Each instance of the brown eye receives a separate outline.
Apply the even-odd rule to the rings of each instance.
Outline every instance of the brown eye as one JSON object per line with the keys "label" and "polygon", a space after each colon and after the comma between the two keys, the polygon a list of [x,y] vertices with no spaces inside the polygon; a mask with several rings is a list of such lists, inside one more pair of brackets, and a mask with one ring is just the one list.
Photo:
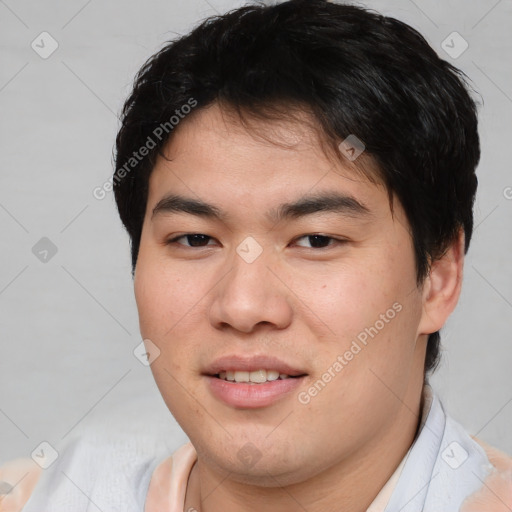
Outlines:
{"label": "brown eye", "polygon": [[[204,247],[208,245],[208,241],[213,238],[203,234],[185,234],[174,238],[167,241],[167,244],[177,243],[180,245],[184,245],[187,247]],[[189,245],[179,243],[177,242],[182,239],[186,239]]]}
{"label": "brown eye", "polygon": [[313,248],[323,248],[327,247],[336,243],[341,243],[345,241],[337,239],[332,237],[324,235],[318,234],[308,234],[310,235],[305,235],[295,240],[307,239],[307,241],[310,245],[309,247],[298,243],[298,245],[302,247]]}

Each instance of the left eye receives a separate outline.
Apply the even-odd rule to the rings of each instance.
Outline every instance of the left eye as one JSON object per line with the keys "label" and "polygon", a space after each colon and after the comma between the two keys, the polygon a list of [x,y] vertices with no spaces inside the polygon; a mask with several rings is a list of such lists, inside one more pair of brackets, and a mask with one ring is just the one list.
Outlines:
{"label": "left eye", "polygon": [[[305,235],[296,239],[296,243],[299,240],[306,239],[312,248],[324,248],[334,244],[330,242],[338,243],[342,243],[344,241],[335,238],[324,235],[314,234]],[[305,246],[300,244],[296,245]]]}

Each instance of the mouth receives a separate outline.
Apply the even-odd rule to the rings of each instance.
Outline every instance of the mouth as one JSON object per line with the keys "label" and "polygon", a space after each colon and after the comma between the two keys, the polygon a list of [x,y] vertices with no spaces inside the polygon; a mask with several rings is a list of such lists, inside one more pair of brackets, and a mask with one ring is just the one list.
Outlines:
{"label": "mouth", "polygon": [[296,365],[290,364],[281,359],[264,354],[259,354],[250,356],[233,354],[224,356],[217,359],[204,369],[203,374],[209,376],[233,382],[251,382],[256,384],[275,380],[300,377],[307,375],[307,372]]}
{"label": "mouth", "polygon": [[304,383],[304,379],[308,376],[307,372],[280,359],[266,355],[243,356],[238,354],[220,358],[214,361],[202,374],[207,378],[208,387],[216,399],[232,407],[250,409],[266,407],[273,404],[277,401],[290,397]]}

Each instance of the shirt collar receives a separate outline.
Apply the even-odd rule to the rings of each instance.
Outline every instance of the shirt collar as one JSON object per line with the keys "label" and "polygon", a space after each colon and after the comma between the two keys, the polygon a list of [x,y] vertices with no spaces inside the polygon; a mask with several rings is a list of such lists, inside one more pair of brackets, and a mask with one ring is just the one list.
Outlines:
{"label": "shirt collar", "polygon": [[419,426],[413,443],[404,457],[392,475],[368,508],[366,512],[384,512],[399,481],[400,477],[409,458],[412,450],[421,435],[427,421],[434,397],[433,391],[430,385],[425,384],[423,388],[421,403],[421,414],[419,422]]}

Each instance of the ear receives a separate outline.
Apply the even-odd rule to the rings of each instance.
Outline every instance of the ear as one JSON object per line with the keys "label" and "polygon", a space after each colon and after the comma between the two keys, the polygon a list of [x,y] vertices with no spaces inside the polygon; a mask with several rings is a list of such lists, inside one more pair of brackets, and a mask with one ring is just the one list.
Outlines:
{"label": "ear", "polygon": [[442,257],[432,263],[430,271],[423,284],[422,299],[423,304],[421,319],[418,326],[418,335],[425,334],[430,334],[441,329],[454,309],[458,301],[462,286],[464,255],[464,231],[461,227],[457,238],[449,247]]}

